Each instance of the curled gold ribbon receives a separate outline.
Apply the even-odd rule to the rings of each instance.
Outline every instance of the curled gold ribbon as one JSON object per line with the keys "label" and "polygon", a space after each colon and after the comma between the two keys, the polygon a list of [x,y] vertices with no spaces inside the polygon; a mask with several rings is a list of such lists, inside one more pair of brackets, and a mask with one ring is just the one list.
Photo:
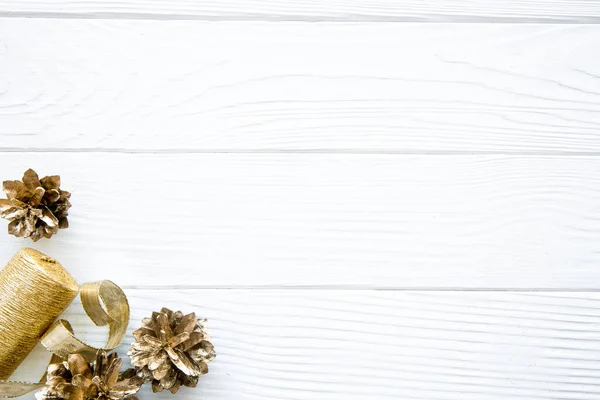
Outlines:
{"label": "curled gold ribbon", "polygon": [[[13,398],[22,396],[36,390],[43,388],[45,386],[46,376],[45,372],[39,383],[35,383],[15,381],[0,381],[0,398]],[[62,359],[53,353],[49,364],[53,364],[62,361]]]}
{"label": "curled gold ribbon", "polygon": [[[109,334],[105,350],[110,351],[119,346],[125,336],[129,319],[129,306],[125,294],[118,286],[110,281],[109,280],[87,283],[80,288],[80,296],[84,310],[93,322],[98,326],[108,325]],[[80,354],[87,362],[91,362],[95,359],[98,349],[88,345],[75,337],[72,331],[67,328],[65,320],[57,320],[41,338],[41,343],[51,352],[65,359],[71,354]]]}
{"label": "curled gold ribbon", "polygon": [[42,388],[46,384],[41,382],[36,384],[32,383],[15,381],[0,381],[0,397],[7,398],[13,398],[22,396],[33,391]]}
{"label": "curled gold ribbon", "polygon": [[[123,340],[127,330],[130,312],[128,301],[124,293],[117,285],[109,280],[86,283],[80,288],[80,296],[84,310],[91,320],[98,326],[108,326],[109,334],[105,350],[110,351],[119,346]],[[53,358],[50,363],[56,362],[60,359],[66,359],[69,354],[81,354],[87,362],[91,362],[95,359],[98,349],[83,342],[75,337],[70,325],[67,320],[57,320],[42,337],[41,342],[46,349],[53,353]],[[0,397],[9,398],[18,397],[38,389],[45,385],[45,373],[41,381],[37,383],[6,381],[0,381]]]}

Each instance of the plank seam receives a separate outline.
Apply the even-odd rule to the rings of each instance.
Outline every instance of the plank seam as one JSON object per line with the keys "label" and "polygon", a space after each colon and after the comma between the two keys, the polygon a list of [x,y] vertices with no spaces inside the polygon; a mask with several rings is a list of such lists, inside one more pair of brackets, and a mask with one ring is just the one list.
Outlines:
{"label": "plank seam", "polygon": [[162,14],[144,13],[96,12],[84,13],[48,12],[0,11],[0,18],[57,19],[144,20],[171,21],[187,21],[185,20],[223,22],[227,21],[238,22],[248,21],[253,22],[357,22],[440,23],[504,23],[511,24],[515,23],[522,24],[600,24],[600,17],[580,15],[569,17],[554,17],[550,16],[522,17],[509,16],[503,17],[460,16],[439,14],[431,14],[427,17],[403,16],[395,16],[391,17],[354,14],[322,15],[310,16],[302,15],[252,14],[243,14],[233,13],[225,15],[195,15],[171,13]]}
{"label": "plank seam", "polygon": [[525,292],[548,293],[600,293],[600,288],[534,288],[530,287],[524,288],[480,288],[458,287],[391,287],[375,286],[353,285],[295,285],[291,286],[285,285],[243,285],[238,286],[200,285],[119,285],[124,290],[220,290],[275,291],[279,290],[294,291],[360,291],[413,292]]}
{"label": "plank seam", "polygon": [[583,157],[600,156],[600,151],[585,152],[581,151],[509,151],[445,150],[433,151],[407,150],[355,149],[192,149],[186,148],[158,149],[128,149],[106,148],[0,148],[0,153],[90,153],[123,154],[149,154],[168,155],[191,154],[305,154],[332,155],[400,155],[445,156],[567,156],[579,156]]}

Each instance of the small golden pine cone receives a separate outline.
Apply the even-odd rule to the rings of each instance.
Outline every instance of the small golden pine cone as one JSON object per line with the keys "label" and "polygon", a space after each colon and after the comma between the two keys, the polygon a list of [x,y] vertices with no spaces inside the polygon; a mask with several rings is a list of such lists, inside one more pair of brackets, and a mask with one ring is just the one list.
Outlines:
{"label": "small golden pine cone", "polygon": [[199,376],[208,373],[208,364],[216,356],[213,345],[209,342],[210,338],[206,331],[206,319],[197,319],[194,313],[185,315],[180,311],[174,312],[164,307],[160,312],[153,312],[152,317],[143,319],[141,328],[133,332],[135,340],[132,344],[128,353],[132,364],[136,369],[140,377],[146,382],[152,382],[153,392],[168,390],[173,394],[177,392],[181,386],[193,387],[197,385]]}
{"label": "small golden pine cone", "polygon": [[25,172],[22,181],[4,181],[1,186],[8,199],[0,199],[0,217],[9,220],[8,233],[18,237],[30,238],[35,242],[43,237],[49,238],[60,229],[68,228],[68,211],[71,206],[69,201],[71,193],[60,189],[60,177],[56,175],[40,178],[34,170],[30,169]]}
{"label": "small golden pine cone", "polygon": [[69,355],[68,360],[64,362],[49,365],[47,372],[47,378],[46,387],[36,393],[36,400],[138,400],[134,395],[138,392],[143,383],[142,379],[136,375],[134,370],[130,369],[121,373],[122,360],[114,353],[108,356],[105,351],[99,350],[95,363],[87,364],[81,355],[75,354]]}

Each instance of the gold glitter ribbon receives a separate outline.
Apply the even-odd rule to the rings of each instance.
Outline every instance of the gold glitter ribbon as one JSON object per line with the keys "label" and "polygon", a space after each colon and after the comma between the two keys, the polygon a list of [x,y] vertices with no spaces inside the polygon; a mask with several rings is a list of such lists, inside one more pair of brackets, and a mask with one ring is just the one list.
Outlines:
{"label": "gold glitter ribbon", "polygon": [[22,396],[35,390],[40,389],[45,386],[45,383],[37,383],[37,384],[25,382],[11,381],[0,381],[0,397],[7,398],[13,398]]}
{"label": "gold glitter ribbon", "polygon": [[[118,286],[110,281],[105,280],[95,282],[85,283],[79,291],[83,308],[91,320],[98,326],[108,326],[109,333],[107,342],[104,349],[110,351],[119,346],[125,336],[129,320],[130,311],[126,296]],[[34,286],[41,271],[44,279],[40,281],[47,285],[49,281],[64,283],[66,278],[68,284],[63,286],[70,290],[68,279],[72,279],[56,261],[34,250],[28,249],[22,249],[11,261],[4,270],[0,271],[0,297],[3,287],[8,284],[16,296],[23,292],[18,284],[11,286],[10,280],[15,278],[10,274],[16,265],[21,268],[20,273],[26,274],[35,268],[35,272],[29,275],[29,284]],[[56,320],[42,336],[40,341],[53,355],[51,363],[67,358],[69,354],[79,353],[89,362],[95,359],[98,349],[83,342],[75,337],[70,325],[67,320]],[[45,375],[39,383],[4,381],[0,381],[0,397],[8,398],[21,396],[44,386]],[[8,304],[13,307],[1,308],[3,302],[0,302],[0,322],[7,318],[7,314],[20,313],[20,309],[14,309],[14,304]],[[28,338],[27,332],[8,332],[18,336],[12,339],[17,344],[19,334]],[[50,272],[59,274],[54,281],[46,276]],[[61,300],[69,299],[69,295],[65,295]],[[48,310],[38,310],[41,315]],[[64,308],[71,302],[71,296]],[[44,292],[38,294],[44,297]],[[24,293],[31,294],[28,290]],[[15,363],[14,359],[9,361]],[[40,264],[43,268],[39,269]]]}
{"label": "gold glitter ribbon", "polygon": [[[0,381],[0,398],[13,398],[22,396],[36,390],[40,389],[45,386],[46,376],[45,372],[39,383],[33,383],[17,381]],[[63,360],[55,354],[53,354],[49,363],[50,364],[61,362]]]}
{"label": "gold glitter ribbon", "polygon": [[[119,287],[110,281],[105,280],[83,284],[80,290],[80,296],[84,310],[93,322],[98,326],[108,326],[109,334],[105,350],[110,351],[119,346],[125,336],[129,319],[129,306],[125,295]],[[58,319],[50,328],[41,339],[41,343],[51,352],[65,359],[71,354],[81,354],[87,362],[91,362],[96,358],[97,348],[90,346],[76,338],[72,331],[68,329],[67,321]]]}

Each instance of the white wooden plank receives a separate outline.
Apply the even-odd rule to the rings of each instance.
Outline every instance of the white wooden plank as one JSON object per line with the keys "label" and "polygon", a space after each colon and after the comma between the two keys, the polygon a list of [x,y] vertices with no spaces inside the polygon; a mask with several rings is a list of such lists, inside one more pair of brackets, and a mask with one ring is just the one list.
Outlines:
{"label": "white wooden plank", "polygon": [[[201,378],[198,389],[181,390],[177,397],[183,399],[355,399],[435,399],[454,400],[559,399],[596,400],[600,395],[600,377],[597,364],[600,357],[600,293],[428,292],[332,291],[289,290],[285,291],[191,290],[126,290],[133,308],[130,331],[139,326],[141,319],[164,305],[209,318],[209,324],[218,355],[212,364],[210,373]],[[67,315],[78,335],[100,346],[105,333],[101,328],[93,327],[79,307],[73,307]],[[24,365],[29,372],[16,377],[38,377],[44,362]],[[130,333],[118,353],[124,355],[132,337]],[[171,398],[167,396],[154,397],[145,391],[140,398]]]}
{"label": "white wooden plank", "polygon": [[[375,287],[398,288],[598,288],[600,284],[600,224],[600,158],[552,156],[464,156],[199,154],[152,155],[59,153],[0,153],[0,179],[18,178],[29,165],[43,174],[61,173],[64,187],[73,191],[72,228],[34,246],[59,259],[81,280],[112,279],[127,285],[180,285],[183,278],[187,284],[205,287],[240,287],[269,285]],[[0,242],[0,259],[6,260],[29,241],[6,236]]]}
{"label": "white wooden plank", "polygon": [[319,24],[225,23],[190,21],[129,21],[6,19],[0,25],[0,132],[2,149],[99,149],[209,151],[326,151],[423,153],[442,152],[565,153],[600,152],[600,65],[596,57],[600,42],[600,25],[546,25],[327,23]]}
{"label": "white wooden plank", "polygon": [[76,0],[72,1],[60,0],[1,0],[0,11],[3,15],[50,16],[88,18],[202,19],[217,20],[259,20],[278,21],[287,20],[316,21],[401,21],[484,22],[597,22],[600,17],[600,4],[594,0],[583,1],[561,0],[456,0],[442,1],[404,0],[400,1],[382,0],[375,2],[356,0],[337,1],[333,0],[299,0],[293,1],[271,0],[234,0],[230,1],[214,0],[201,1],[171,0],[120,0],[108,2]]}

